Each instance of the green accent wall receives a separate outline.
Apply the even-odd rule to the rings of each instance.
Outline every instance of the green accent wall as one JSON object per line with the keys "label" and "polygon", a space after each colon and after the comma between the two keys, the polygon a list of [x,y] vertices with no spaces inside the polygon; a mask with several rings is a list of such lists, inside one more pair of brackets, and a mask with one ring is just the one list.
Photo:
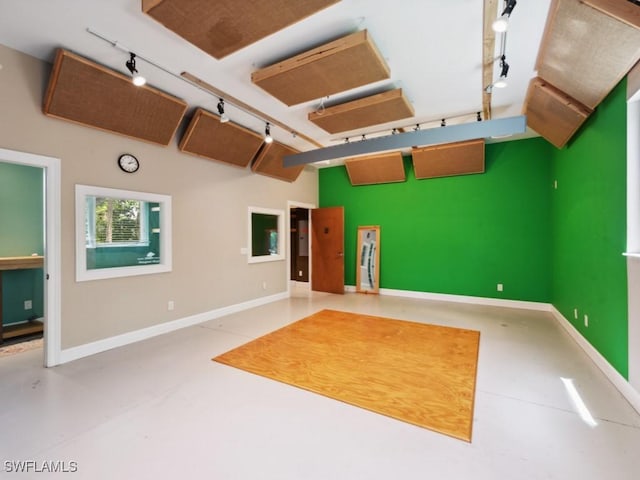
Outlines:
{"label": "green accent wall", "polygon": [[[550,277],[551,243],[550,219],[551,149],[547,142],[539,138],[486,145],[486,173],[424,180],[415,179],[410,158],[405,159],[407,181],[400,183],[353,187],[343,166],[319,170],[320,207],[345,206],[345,284],[355,285],[357,226],[376,225],[381,226],[380,245],[380,288],[545,302],[551,301]],[[505,285],[502,292],[497,291],[497,283]]]}
{"label": "green accent wall", "polygon": [[[620,374],[628,379],[628,304],[626,261],[622,255],[626,244],[626,84],[623,80],[606,98],[565,148],[557,149],[541,138],[486,145],[486,174],[416,181],[409,159],[405,159],[406,183],[351,187],[344,166],[319,170],[320,207],[345,206],[345,285],[355,285],[356,230],[359,225],[380,225],[380,283],[382,288],[552,303]],[[504,284],[504,292],[496,292],[496,283]],[[584,323],[584,315],[588,315],[588,328]]]}
{"label": "green accent wall", "polygon": [[[554,151],[552,175],[558,182],[558,189],[553,192],[553,211],[552,215],[554,244],[552,267],[553,304],[612,365],[619,373],[628,378],[628,325],[626,260],[622,255],[626,248],[626,82],[622,82],[600,105],[567,147]],[[588,315],[588,328],[584,324],[584,314]],[[578,309],[578,319],[574,319],[574,309]]]}
{"label": "green accent wall", "polygon": [[[43,254],[44,246],[44,219],[43,206],[44,176],[43,169],[9,163],[0,162],[0,256],[6,257],[15,256],[27,256],[33,253]],[[32,270],[8,271],[3,272],[3,300],[2,305],[3,325],[24,321],[30,318],[44,316],[44,281],[42,268]],[[33,306],[32,310],[24,310],[24,300],[32,300]]]}

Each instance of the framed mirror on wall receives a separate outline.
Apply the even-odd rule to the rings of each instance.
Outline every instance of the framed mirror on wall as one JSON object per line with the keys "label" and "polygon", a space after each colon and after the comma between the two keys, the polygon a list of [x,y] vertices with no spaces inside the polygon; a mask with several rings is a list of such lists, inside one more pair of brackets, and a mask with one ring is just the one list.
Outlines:
{"label": "framed mirror on wall", "polygon": [[171,241],[171,197],[166,195],[122,190],[84,185],[76,185],[76,280],[81,281],[168,272],[172,270]]}
{"label": "framed mirror on wall", "polygon": [[248,230],[249,234],[248,243],[248,263],[254,263],[285,260],[285,246],[284,210],[279,210],[254,207],[248,207]]}
{"label": "framed mirror on wall", "polygon": [[357,245],[356,286],[356,292],[373,293],[379,293],[379,258],[380,230],[380,226],[358,226]]}

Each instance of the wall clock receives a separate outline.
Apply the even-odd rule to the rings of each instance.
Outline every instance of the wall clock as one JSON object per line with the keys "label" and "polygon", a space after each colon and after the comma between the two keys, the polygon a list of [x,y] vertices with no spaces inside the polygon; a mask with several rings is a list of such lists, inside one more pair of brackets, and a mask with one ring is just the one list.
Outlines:
{"label": "wall clock", "polygon": [[130,154],[122,154],[118,159],[118,164],[121,169],[125,172],[130,173],[134,173],[139,169],[140,165],[138,159],[134,155]]}

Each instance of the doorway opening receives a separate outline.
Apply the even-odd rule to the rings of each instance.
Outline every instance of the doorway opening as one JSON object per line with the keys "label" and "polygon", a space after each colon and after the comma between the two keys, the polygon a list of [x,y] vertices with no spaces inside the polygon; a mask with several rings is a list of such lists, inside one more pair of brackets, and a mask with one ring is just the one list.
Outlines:
{"label": "doorway opening", "polygon": [[[11,321],[12,326],[7,330],[15,338],[21,337],[30,339],[30,334],[39,334],[38,329],[43,328],[44,366],[53,366],[59,363],[60,353],[60,211],[60,159],[10,150],[0,148],[0,163],[6,167],[13,167],[16,171],[21,169],[40,178],[40,182],[24,195],[24,202],[36,202],[31,208],[39,213],[35,216],[40,225],[32,225],[41,237],[28,247],[30,251],[19,251],[5,239],[4,251],[0,253],[6,271],[26,272],[31,271],[33,275],[25,275],[21,282],[27,286],[30,277],[38,284],[33,289],[33,298],[24,299],[19,298],[18,310],[24,309],[25,321]],[[11,212],[24,206],[13,198],[6,210],[10,214],[21,215],[21,212]],[[21,241],[18,235],[15,241],[19,245]],[[34,320],[41,320],[42,324],[38,325]],[[3,308],[3,312],[7,312],[8,308]],[[13,294],[11,300],[15,300]]]}
{"label": "doorway opening", "polygon": [[300,207],[295,207],[290,209],[290,266],[290,280],[305,283],[309,283],[309,268],[310,264],[309,260],[310,252],[309,229],[309,209]]}

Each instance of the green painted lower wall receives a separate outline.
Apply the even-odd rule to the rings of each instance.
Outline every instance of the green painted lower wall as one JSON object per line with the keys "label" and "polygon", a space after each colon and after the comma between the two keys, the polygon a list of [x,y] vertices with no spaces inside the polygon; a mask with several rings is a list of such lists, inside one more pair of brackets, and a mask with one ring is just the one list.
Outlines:
{"label": "green painted lower wall", "polygon": [[[3,162],[0,157],[0,256],[6,257],[17,256],[27,256],[33,253],[43,254],[44,243],[43,191],[44,185],[43,169]],[[42,268],[33,270],[3,271],[2,308],[3,325],[24,321],[30,318],[44,316],[44,281]],[[29,310],[24,309],[24,300],[32,300],[33,309]]]}
{"label": "green painted lower wall", "polygon": [[[570,144],[561,150],[555,150],[551,173],[558,182],[558,188],[553,194],[553,207],[552,222],[554,249],[552,259],[552,280],[553,304],[608,361],[624,376],[628,377],[628,329],[626,261],[622,254],[625,250],[626,240],[626,86],[623,81],[596,110]],[[584,322],[584,315],[588,315],[588,328]],[[578,313],[578,319],[574,319],[574,308]]]}
{"label": "green painted lower wall", "polygon": [[[401,183],[352,187],[344,167],[321,169],[319,173],[320,207],[345,206],[345,284],[355,285],[355,256],[357,226],[380,225],[380,284],[381,288],[546,302],[551,300],[550,280],[551,238],[550,226],[551,148],[544,140],[537,138],[486,146],[486,173],[482,174],[423,180],[415,180],[410,159],[405,159],[408,181]],[[504,284],[504,292],[497,292],[497,283]]]}

